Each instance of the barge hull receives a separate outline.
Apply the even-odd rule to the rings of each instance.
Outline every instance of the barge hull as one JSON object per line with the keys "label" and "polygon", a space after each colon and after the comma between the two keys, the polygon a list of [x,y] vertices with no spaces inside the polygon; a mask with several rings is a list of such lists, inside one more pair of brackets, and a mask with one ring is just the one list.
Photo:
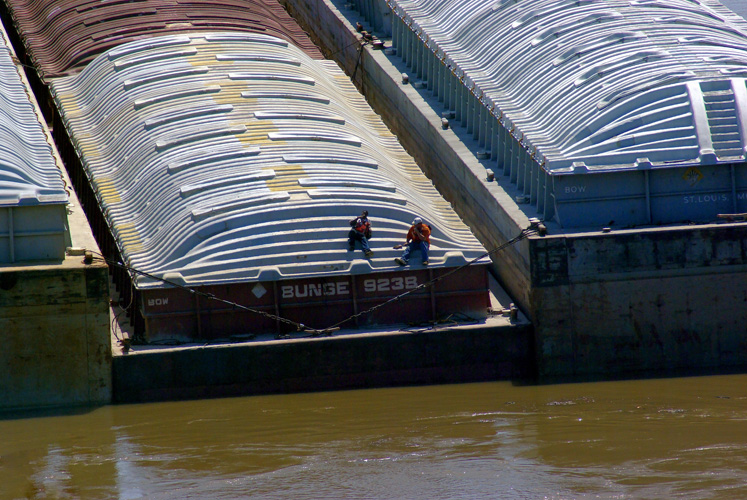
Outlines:
{"label": "barge hull", "polygon": [[[747,308],[744,301],[747,296],[747,240],[743,224],[718,224],[710,225],[667,227],[625,231],[623,241],[611,239],[602,231],[559,234],[548,239],[536,236],[504,250],[494,258],[492,269],[502,285],[534,324],[537,368],[541,381],[568,376],[592,377],[645,372],[667,373],[679,367],[697,371],[709,368],[735,370],[747,368]],[[477,157],[481,147],[464,128],[442,128],[441,103],[428,92],[402,83],[402,74],[410,71],[398,56],[364,46],[359,58],[355,23],[364,16],[338,2],[327,0],[283,0],[284,4],[351,76],[368,100],[486,248],[497,248],[529,225],[530,211],[515,201],[521,194],[498,175],[494,181],[486,173],[495,164]],[[586,246],[583,263],[568,253],[569,249],[582,242]],[[651,249],[656,249],[658,260],[647,267],[640,267],[635,259],[650,259]],[[628,261],[619,261],[624,252],[634,252]],[[724,250],[734,258],[717,258]]]}
{"label": "barge hull", "polygon": [[531,376],[531,327],[526,321],[511,324],[506,318],[498,317],[480,325],[467,325],[439,330],[402,332],[387,331],[281,341],[254,342],[232,345],[153,350],[115,357],[113,364],[114,403],[122,403],[332,390],[410,385],[520,379]]}
{"label": "barge hull", "polygon": [[[251,282],[228,285],[143,290],[141,302],[146,334],[149,341],[178,340],[213,340],[218,336],[273,333],[281,335],[297,325],[279,322],[276,318],[280,317],[313,329],[324,329],[341,324],[345,328],[368,328],[385,325],[437,321],[453,314],[483,320],[490,306],[486,265],[481,264],[460,269],[416,269],[404,271],[265,282]],[[433,281],[433,286],[423,286]]]}

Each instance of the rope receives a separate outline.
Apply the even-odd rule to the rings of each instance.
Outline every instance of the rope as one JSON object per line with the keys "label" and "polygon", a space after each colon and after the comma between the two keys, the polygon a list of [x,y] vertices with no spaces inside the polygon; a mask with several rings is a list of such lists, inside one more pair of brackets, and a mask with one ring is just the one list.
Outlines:
{"label": "rope", "polygon": [[353,315],[329,327],[329,329],[336,328],[345,323],[359,317],[370,313],[391,303],[396,302],[408,295],[427,288],[461,270],[474,264],[478,261],[508,247],[525,238],[530,234],[538,231],[533,225],[529,228],[525,229],[518,235],[502,245],[473,259],[465,264],[427,282],[419,285],[415,288],[393,297],[382,303]]}
{"label": "rope", "polygon": [[360,46],[358,50],[358,57],[357,57],[355,66],[351,76],[351,79],[354,83],[357,70],[358,68],[362,58],[363,50],[364,46],[366,46],[369,42],[370,41],[364,39]]}
{"label": "rope", "polygon": [[269,313],[262,311],[231,301],[218,297],[214,294],[200,291],[194,288],[183,285],[151,274],[134,268],[123,263],[109,259],[97,252],[92,252],[99,256],[101,260],[107,263],[135,273],[187,291],[197,296],[220,302],[231,306],[235,309],[239,309],[260,315],[267,318],[278,321],[297,328],[298,331],[307,329],[306,325]]}
{"label": "rope", "polygon": [[[126,270],[161,282],[186,291],[192,294],[229,305],[234,308],[249,312],[292,326],[298,331],[304,331],[314,336],[330,335],[335,331],[339,330],[341,325],[360,317],[371,313],[392,303],[396,302],[409,295],[432,286],[438,282],[474,264],[480,260],[504,249],[533,234],[538,232],[537,224],[533,224],[528,228],[522,230],[520,234],[496,248],[477,257],[459,267],[455,268],[448,272],[416,287],[370,308],[355,314],[324,329],[317,329],[309,328],[304,324],[218,297],[214,294],[200,291],[194,288],[174,282],[134,268],[123,263],[109,259],[97,252],[92,252],[105,262],[109,264]],[[288,338],[287,334],[281,338]]]}

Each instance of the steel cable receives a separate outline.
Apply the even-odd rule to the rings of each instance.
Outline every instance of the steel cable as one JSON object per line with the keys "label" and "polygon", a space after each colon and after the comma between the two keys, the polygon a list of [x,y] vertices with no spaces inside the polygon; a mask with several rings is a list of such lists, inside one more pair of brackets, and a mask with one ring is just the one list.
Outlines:
{"label": "steel cable", "polygon": [[138,274],[187,291],[192,294],[229,305],[237,309],[257,314],[266,318],[280,322],[293,327],[298,331],[304,331],[315,336],[331,335],[335,331],[339,330],[340,326],[350,321],[373,312],[392,303],[399,301],[406,296],[418,291],[423,290],[452,275],[474,264],[483,258],[488,257],[514,244],[532,234],[538,232],[536,224],[532,224],[515,237],[494,249],[485,253],[450,271],[401,294],[391,298],[366,310],[357,313],[324,329],[309,328],[304,324],[218,297],[211,293],[203,292],[191,287],[174,282],[134,268],[123,263],[109,259],[97,252],[90,252],[97,255],[99,259],[111,265],[122,268],[130,272]]}
{"label": "steel cable", "polygon": [[474,264],[480,260],[506,248],[525,238],[530,234],[538,231],[531,225],[529,228],[525,229],[518,235],[502,245],[473,259],[460,267],[455,268],[448,272],[401,294],[391,298],[382,303],[353,315],[327,328],[327,330],[336,328],[349,321],[370,313],[389,304],[400,300],[404,297],[417,291],[425,289],[461,270]]}

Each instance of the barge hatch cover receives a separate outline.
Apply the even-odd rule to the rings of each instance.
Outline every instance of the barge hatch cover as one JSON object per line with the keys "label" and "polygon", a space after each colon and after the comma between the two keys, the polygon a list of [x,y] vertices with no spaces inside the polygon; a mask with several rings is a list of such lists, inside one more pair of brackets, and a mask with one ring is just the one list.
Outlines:
{"label": "barge hatch cover", "polygon": [[[54,80],[52,87],[60,123],[55,129],[68,131],[70,148],[62,148],[67,164],[80,163],[113,243],[101,245],[106,257],[123,263],[130,272],[129,280],[116,283],[121,292],[134,284],[134,299],[145,337],[209,338],[286,328],[260,315],[228,310],[220,302],[207,300],[184,289],[194,289],[319,329],[451,270],[476,262],[425,291],[410,294],[397,304],[360,319],[366,326],[428,321],[445,312],[486,317],[489,301],[486,251],[416,165],[334,62],[316,60],[281,38],[237,33],[213,33],[159,37],[123,45],[101,55],[78,75]],[[410,225],[419,216],[432,227],[428,267],[416,253],[410,267],[402,268],[395,262]],[[373,224],[372,257],[365,259],[361,249],[347,251],[348,221],[366,209]]]}
{"label": "barge hatch cover", "polygon": [[322,60],[322,55],[305,33],[282,7],[274,0],[250,0],[242,2],[193,0],[140,0],[133,2],[102,2],[86,0],[49,0],[30,2],[23,0],[6,0],[12,24],[20,35],[27,57],[24,63],[34,66],[45,81],[82,71],[97,55],[129,42],[167,35],[225,30],[247,33],[261,33],[287,40],[314,58]]}
{"label": "barge hatch cover", "polygon": [[69,199],[62,176],[61,167],[55,158],[41,122],[42,118],[35,105],[30,100],[9,42],[5,37],[5,32],[0,29],[0,266],[27,261],[53,260],[59,261],[64,259],[66,247],[70,244],[67,215],[66,211]]}
{"label": "barge hatch cover", "polygon": [[538,217],[560,229],[582,231],[606,226],[627,227],[716,222],[721,214],[738,214],[747,212],[747,93],[744,64],[747,59],[747,23],[716,0],[679,1],[574,1],[540,0],[487,2],[483,0],[375,0],[370,10],[360,9],[377,31],[392,35],[392,50],[402,59],[413,79],[418,79],[446,109],[453,123],[468,127],[498,181],[518,191],[517,200],[529,217]]}

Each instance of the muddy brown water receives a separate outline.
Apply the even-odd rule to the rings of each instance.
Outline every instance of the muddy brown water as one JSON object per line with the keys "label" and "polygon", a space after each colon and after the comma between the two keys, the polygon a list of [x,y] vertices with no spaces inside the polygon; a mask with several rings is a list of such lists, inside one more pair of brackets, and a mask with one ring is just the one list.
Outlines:
{"label": "muddy brown water", "polygon": [[508,382],[366,390],[101,407],[53,414],[5,414],[0,421],[0,499],[238,499],[242,498],[343,499],[486,499],[666,498],[747,499],[747,375],[719,376],[551,385],[519,385]]}

